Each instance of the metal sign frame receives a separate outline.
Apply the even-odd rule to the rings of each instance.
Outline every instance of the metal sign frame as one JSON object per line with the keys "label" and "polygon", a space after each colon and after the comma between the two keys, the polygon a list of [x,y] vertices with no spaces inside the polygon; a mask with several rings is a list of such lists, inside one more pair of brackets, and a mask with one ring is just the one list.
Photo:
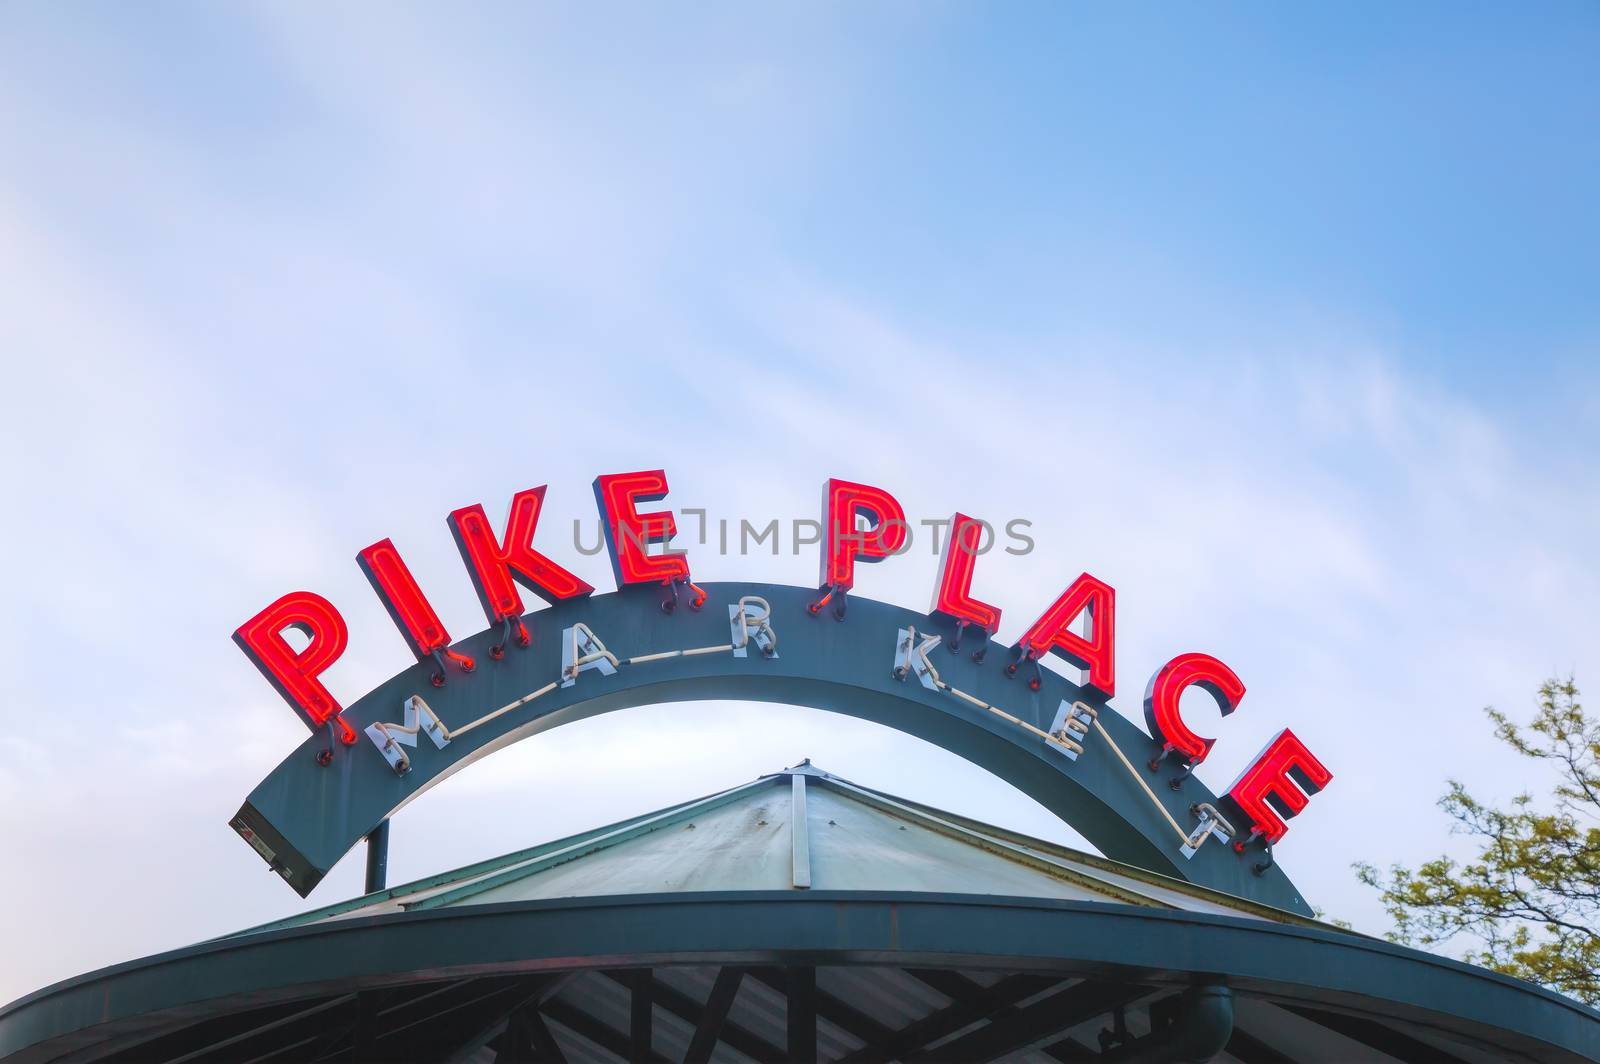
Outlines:
{"label": "metal sign frame", "polygon": [[692,700],[748,700],[818,708],[876,722],[933,743],[1001,777],[1063,819],[1109,858],[1306,916],[1312,909],[1281,869],[1256,848],[1240,853],[1226,843],[1229,824],[1216,795],[1190,773],[1171,780],[1145,767],[1162,756],[1163,745],[1111,708],[1098,692],[1043,669],[1038,687],[1008,673],[999,647],[981,663],[946,648],[956,632],[951,620],[852,595],[846,617],[813,614],[814,588],[730,581],[704,584],[705,608],[662,612],[653,589],[638,588],[564,601],[529,616],[537,629],[531,646],[490,657],[500,631],[489,628],[454,645],[480,663],[472,673],[450,672],[443,687],[434,687],[432,664],[419,663],[396,675],[344,710],[343,719],[362,735],[353,746],[330,745],[329,733],[314,733],[252,791],[231,824],[302,897],[308,894],[346,853],[410,800],[488,753],[560,725],[614,710]]}

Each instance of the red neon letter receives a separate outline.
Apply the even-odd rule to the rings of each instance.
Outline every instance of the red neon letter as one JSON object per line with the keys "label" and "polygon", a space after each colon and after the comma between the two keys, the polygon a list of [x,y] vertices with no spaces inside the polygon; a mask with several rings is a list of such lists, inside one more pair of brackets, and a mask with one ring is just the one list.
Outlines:
{"label": "red neon letter", "polygon": [[[823,505],[824,540],[819,581],[822,588],[847,590],[853,587],[855,561],[877,562],[900,551],[905,545],[908,529],[903,508],[891,495],[879,488],[831,478],[825,483]],[[858,517],[866,517],[874,526],[866,531],[858,529]]]}
{"label": "red neon letter", "polygon": [[972,598],[970,591],[976,558],[985,528],[982,522],[957,512],[950,521],[950,532],[943,549],[939,580],[936,586],[930,612],[943,614],[982,627],[992,636],[998,628],[1001,612],[999,608]]}
{"label": "red neon letter", "polygon": [[391,541],[386,538],[361,551],[357,557],[358,563],[418,659],[424,660],[449,646],[449,635]]}
{"label": "red neon letter", "polygon": [[1309,802],[1308,795],[1320,792],[1332,779],[1332,775],[1290,730],[1284,728],[1230,787],[1228,794],[1250,820],[1251,829],[1265,837],[1269,843],[1277,843],[1289,829],[1283,818],[1296,816]]}
{"label": "red neon letter", "polygon": [[681,553],[650,555],[646,549],[647,544],[668,542],[677,530],[671,510],[639,514],[636,503],[661,501],[669,490],[663,469],[598,476],[593,485],[618,589],[630,584],[667,583],[673,580],[689,581],[690,571],[686,556]]}
{"label": "red neon letter", "polygon": [[1223,716],[1229,715],[1236,709],[1245,692],[1244,685],[1229,667],[1214,657],[1199,653],[1186,653],[1173,658],[1153,675],[1147,687],[1144,704],[1145,717],[1152,736],[1185,756],[1191,765],[1197,765],[1205,759],[1216,740],[1200,736],[1189,728],[1180,716],[1180,699],[1183,691],[1191,685],[1197,685],[1215,697]]}
{"label": "red neon letter", "polygon": [[[308,591],[286,594],[241,626],[233,635],[234,641],[285,699],[295,708],[313,731],[334,718],[346,743],[354,743],[357,734],[339,716],[341,707],[318,677],[343,654],[348,644],[348,626],[336,608],[324,598]],[[295,652],[282,633],[292,627],[309,639],[304,651]]]}
{"label": "red neon letter", "polygon": [[[1111,587],[1084,572],[1024,634],[1019,643],[1031,657],[1041,657],[1051,650],[1087,673],[1081,683],[1096,689],[1107,698],[1114,696],[1114,626],[1115,592]],[[1071,631],[1070,625],[1086,610],[1089,617],[1089,635],[1087,639]]]}
{"label": "red neon letter", "polygon": [[497,540],[481,504],[452,511],[447,520],[490,625],[522,616],[524,609],[517,582],[550,603],[591,594],[594,588],[538,552],[531,546],[547,486],[540,486],[514,495],[506,523],[504,546]]}

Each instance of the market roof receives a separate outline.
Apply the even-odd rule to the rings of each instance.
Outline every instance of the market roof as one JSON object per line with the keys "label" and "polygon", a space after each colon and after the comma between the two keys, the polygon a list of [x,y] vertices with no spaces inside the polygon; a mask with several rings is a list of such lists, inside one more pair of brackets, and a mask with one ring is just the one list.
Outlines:
{"label": "market roof", "polygon": [[821,890],[936,893],[1107,902],[1317,926],[1303,917],[872,790],[811,766],[809,759],[793,767],[705,797],[240,932],[246,934],[332,920],[453,907],[567,898],[682,892]]}
{"label": "market roof", "polygon": [[589,1062],[807,1060],[878,1062],[1208,1059],[1224,1064],[1319,1060],[1370,1062],[1600,1061],[1600,1016],[1572,1000],[1496,973],[1384,942],[862,787],[805,763],[709,796],[221,938],[69,979],[0,1008],[0,1056],[22,1062],[167,1059],[172,1061],[446,1059],[483,1064],[520,1060]]}

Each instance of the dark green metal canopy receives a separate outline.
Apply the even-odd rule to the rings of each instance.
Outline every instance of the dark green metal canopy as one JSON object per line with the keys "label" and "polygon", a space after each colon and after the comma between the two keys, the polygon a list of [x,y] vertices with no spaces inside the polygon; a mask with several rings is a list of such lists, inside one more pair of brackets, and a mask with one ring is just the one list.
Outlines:
{"label": "dark green metal canopy", "polygon": [[21,1061],[84,1060],[841,1060],[1209,1060],[1255,1064],[1297,1060],[1600,1061],[1600,1015],[1566,998],[1492,972],[1319,924],[1315,921],[862,788],[805,764],[726,791],[196,946],[106,969],[47,988],[0,1010],[0,1056]]}

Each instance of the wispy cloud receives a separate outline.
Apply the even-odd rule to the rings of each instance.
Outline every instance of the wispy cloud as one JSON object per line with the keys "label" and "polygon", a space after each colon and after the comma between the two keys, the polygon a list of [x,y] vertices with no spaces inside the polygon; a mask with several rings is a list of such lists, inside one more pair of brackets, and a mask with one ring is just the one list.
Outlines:
{"label": "wispy cloud", "polygon": [[[1384,321],[1390,310],[1305,290],[1267,300],[1257,263],[1193,262],[1160,229],[1129,230],[1125,254],[1094,257],[1038,236],[1064,221],[971,184],[959,140],[940,143],[947,176],[916,155],[971,98],[951,98],[936,116],[903,103],[922,70],[882,69],[903,39],[952,48],[947,11],[886,8],[847,31],[826,11],[604,28],[576,10],[518,9],[439,23],[421,9],[261,7],[242,12],[177,7],[162,26],[87,25],[36,8],[0,50],[0,265],[0,347],[8,374],[6,524],[9,735],[0,740],[0,831],[22,874],[0,881],[0,933],[23,963],[0,970],[0,999],[83,970],[278,916],[298,904],[225,827],[239,800],[305,733],[226,638],[259,606],[295,586],[327,593],[350,619],[355,641],[328,681],[348,702],[408,662],[402,644],[350,559],[361,546],[392,534],[453,631],[481,624],[442,519],[450,509],[548,481],[550,551],[604,589],[608,567],[567,547],[572,519],[592,521],[591,476],[622,467],[667,466],[674,505],[758,520],[812,517],[824,476],[858,476],[893,490],[916,515],[1031,519],[1034,553],[985,557],[977,581],[1012,637],[1082,569],[1118,586],[1120,709],[1134,716],[1145,676],[1174,652],[1207,649],[1235,665],[1250,693],[1226,723],[1200,702],[1196,722],[1222,739],[1201,777],[1220,788],[1278,726],[1290,725],[1334,768],[1336,782],[1297,823],[1280,857],[1322,906],[1376,928],[1378,910],[1347,873],[1350,860],[1423,857],[1444,835],[1426,819],[1446,773],[1511,792],[1478,707],[1519,708],[1548,671],[1600,675],[1593,544],[1600,540],[1592,429],[1545,423],[1600,396],[1569,335],[1528,338],[1570,359],[1549,409],[1490,391]],[[660,706],[583,722],[502,752],[408,808],[396,828],[395,875],[419,874],[744,780],[805,757],[859,781],[1057,838],[1071,833],[1008,788],[923,742],[862,723],[782,706]],[[691,554],[705,576],[809,583],[817,562],[786,550],[779,557]],[[861,593],[921,607],[936,563],[921,550],[864,574]],[[946,207],[908,236],[891,198],[863,201],[850,171]],[[917,252],[945,234],[969,253],[974,225],[995,231],[988,259],[921,261]],[[1015,125],[1016,169],[1051,157],[1056,132]],[[360,872],[346,861],[313,903],[356,891]],[[1113,214],[1076,215],[1099,254]],[[1086,159],[1103,131],[1061,131]],[[172,68],[186,54],[206,58],[199,75]],[[117,870],[115,906],[101,897],[107,869]],[[869,219],[853,234],[831,228],[840,216]]]}

